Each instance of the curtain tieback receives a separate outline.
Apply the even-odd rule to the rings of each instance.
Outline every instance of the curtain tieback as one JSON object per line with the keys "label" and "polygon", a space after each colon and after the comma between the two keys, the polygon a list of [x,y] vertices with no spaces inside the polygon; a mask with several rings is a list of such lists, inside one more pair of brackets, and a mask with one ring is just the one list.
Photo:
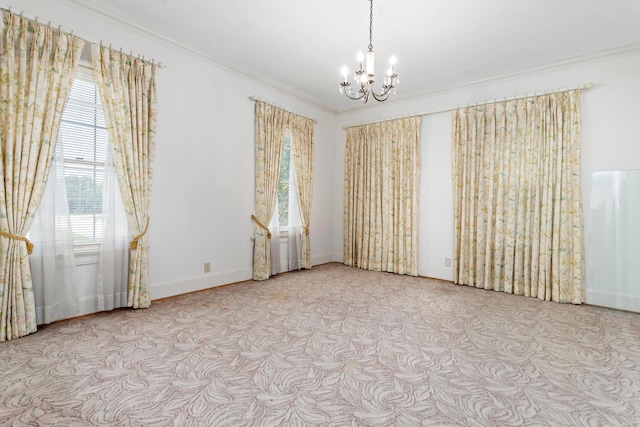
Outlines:
{"label": "curtain tieback", "polygon": [[267,238],[270,239],[271,239],[272,236],[271,233],[268,228],[263,224],[252,214],[251,217],[252,220],[261,228],[267,232]]}
{"label": "curtain tieback", "polygon": [[24,241],[25,242],[27,247],[27,251],[29,255],[32,254],[33,249],[34,247],[33,243],[29,241],[29,239],[23,236],[11,234],[12,233],[5,232],[0,230],[0,235],[7,238],[20,241]]}
{"label": "curtain tieback", "polygon": [[147,217],[147,220],[146,225],[143,231],[139,234],[133,237],[133,238],[130,242],[129,246],[131,250],[136,250],[138,247],[138,240],[144,236],[147,233],[149,224],[149,217]]}
{"label": "curtain tieback", "polygon": [[310,224],[307,225],[302,227],[304,234],[308,236],[309,234],[309,228]]}

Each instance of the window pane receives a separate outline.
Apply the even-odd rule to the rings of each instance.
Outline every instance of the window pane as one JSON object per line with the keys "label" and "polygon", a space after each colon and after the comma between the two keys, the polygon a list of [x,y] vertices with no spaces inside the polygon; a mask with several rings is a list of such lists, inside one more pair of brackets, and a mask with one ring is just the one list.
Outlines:
{"label": "window pane", "polygon": [[71,214],[70,217],[71,225],[73,234],[74,244],[85,244],[94,243],[102,239],[102,214],[96,215],[77,215]]}
{"label": "window pane", "polygon": [[93,127],[72,122],[66,122],[62,121],[60,127],[58,137],[63,144],[64,152],[64,158],[67,159],[93,161],[104,164],[106,156],[106,151],[108,144],[108,137],[107,130]]}
{"label": "window pane", "polygon": [[98,214],[102,212],[102,190],[103,166],[95,166],[83,164],[74,164],[70,162],[65,162],[65,180],[70,214]]}
{"label": "window pane", "polygon": [[280,182],[278,188],[278,222],[279,226],[288,226],[288,215],[289,193],[289,182]]}
{"label": "window pane", "polygon": [[278,196],[278,222],[279,226],[284,227],[288,226],[289,196],[289,185],[291,162],[291,141],[288,134],[285,138],[283,149],[281,156],[281,162],[279,175]]}
{"label": "window pane", "polygon": [[101,114],[97,116],[95,113],[98,108],[102,109],[101,104],[97,104],[93,101],[88,101],[89,98],[82,99],[72,98],[70,94],[70,97],[63,113],[63,118],[86,125],[102,127],[102,128],[106,127],[103,115]]}
{"label": "window pane", "polygon": [[104,167],[108,145],[108,138],[102,106],[97,85],[89,77],[85,76],[74,79],[69,98],[63,113],[58,136],[63,145],[64,165],[66,188],[75,244],[92,243],[99,241],[102,237],[102,194]]}

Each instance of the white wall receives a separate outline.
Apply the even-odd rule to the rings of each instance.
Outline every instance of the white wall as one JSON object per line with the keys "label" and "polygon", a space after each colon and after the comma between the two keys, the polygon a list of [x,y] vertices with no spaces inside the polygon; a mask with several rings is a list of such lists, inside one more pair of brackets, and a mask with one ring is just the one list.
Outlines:
{"label": "white wall", "polygon": [[[159,113],[149,232],[151,298],[155,299],[251,278],[253,226],[249,216],[253,213],[254,193],[254,104],[248,96],[255,96],[316,119],[314,189],[311,219],[312,262],[316,264],[331,261],[333,252],[333,238],[332,234],[335,121],[335,115],[253,80],[223,69],[207,59],[163,41],[156,37],[64,0],[10,0],[6,6],[42,22],[51,22],[90,41],[105,43],[163,63],[167,67],[159,71],[157,80]],[[211,274],[204,274],[204,262],[211,262]]]}
{"label": "white wall", "polygon": [[[620,51],[511,76],[409,99],[390,102],[339,115],[336,128],[335,183],[336,201],[334,215],[334,256],[336,260],[342,260],[342,216],[343,196],[342,181],[346,133],[342,126],[371,121],[444,110],[472,103],[566,88],[590,82],[595,84],[594,88],[583,92],[581,100],[582,122],[582,191],[585,227],[586,279],[586,303],[640,311],[640,282],[625,295],[618,295],[616,283],[592,281],[591,213],[589,207],[592,174],[597,171],[608,170],[640,169],[640,54],[640,46],[626,51]],[[452,268],[444,266],[444,259],[453,256],[453,234],[450,141],[451,137],[451,112],[424,115],[422,125],[422,170],[421,185],[419,275],[452,280]],[[402,85],[397,92],[402,93]]]}

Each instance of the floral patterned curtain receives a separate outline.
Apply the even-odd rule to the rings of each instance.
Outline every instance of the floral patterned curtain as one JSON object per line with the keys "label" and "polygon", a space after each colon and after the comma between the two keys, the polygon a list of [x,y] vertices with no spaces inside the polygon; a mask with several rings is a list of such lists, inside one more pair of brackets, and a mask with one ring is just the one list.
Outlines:
{"label": "floral patterned curtain", "polygon": [[270,243],[271,236],[268,227],[275,209],[281,158],[289,112],[262,101],[256,101],[255,106],[255,213],[252,217],[254,227],[253,280],[266,280],[271,276]]}
{"label": "floral patterned curtain", "polygon": [[78,66],[84,42],[71,35],[52,30],[52,28],[2,10],[2,40],[0,46],[0,174],[3,178],[3,184],[0,188],[0,341],[17,338],[36,331],[35,301],[32,286],[29,258],[32,246],[26,237],[41,199],[53,156],[60,121],[72,81]]}
{"label": "floral patterned curtain", "polygon": [[574,90],[533,97],[464,108],[455,111],[453,118],[453,176],[455,227],[454,264],[454,279],[456,283],[559,302],[582,303],[584,290],[583,225],[580,180],[580,90]]}
{"label": "floral patterned curtain", "polygon": [[314,120],[298,115],[292,115],[290,122],[292,145],[292,152],[296,174],[297,197],[300,207],[300,216],[302,228],[301,245],[301,254],[300,267],[304,269],[311,269],[311,253],[309,232],[313,185],[314,143]]}
{"label": "floral patterned curtain", "polygon": [[345,161],[344,214],[344,264],[366,269],[418,276],[418,228],[420,161],[420,117],[413,117],[348,128]]}
{"label": "floral patterned curtain", "polygon": [[291,136],[293,161],[296,175],[297,196],[300,207],[300,217],[302,225],[300,268],[311,269],[310,239],[309,235],[311,204],[313,184],[314,124],[313,120],[288,111],[260,100],[255,100],[255,214],[251,216],[254,226],[253,280],[265,280],[271,276],[271,258],[269,241],[272,237],[269,228],[275,210],[281,159],[287,128]]}
{"label": "floral patterned curtain", "polygon": [[99,45],[92,45],[92,59],[95,77],[100,90],[112,151],[112,157],[129,226],[133,235],[130,244],[130,257],[127,305],[134,308],[145,308],[150,306],[148,270],[148,256],[149,248],[147,234],[149,223],[149,212],[156,138],[157,104],[155,73],[158,66],[148,62]]}

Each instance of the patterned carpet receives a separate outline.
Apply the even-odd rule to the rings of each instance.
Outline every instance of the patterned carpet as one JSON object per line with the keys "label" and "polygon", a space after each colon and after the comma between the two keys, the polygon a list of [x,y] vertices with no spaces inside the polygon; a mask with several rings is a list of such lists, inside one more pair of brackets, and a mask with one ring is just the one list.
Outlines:
{"label": "patterned carpet", "polygon": [[56,323],[28,337],[0,344],[0,425],[41,426],[236,426],[315,425],[329,426],[449,425],[482,426],[544,425],[561,426],[640,425],[640,315],[592,307],[564,305],[420,278],[365,271],[336,264],[327,264],[308,271],[284,274],[264,282],[247,282],[155,302],[149,310],[124,310]]}

